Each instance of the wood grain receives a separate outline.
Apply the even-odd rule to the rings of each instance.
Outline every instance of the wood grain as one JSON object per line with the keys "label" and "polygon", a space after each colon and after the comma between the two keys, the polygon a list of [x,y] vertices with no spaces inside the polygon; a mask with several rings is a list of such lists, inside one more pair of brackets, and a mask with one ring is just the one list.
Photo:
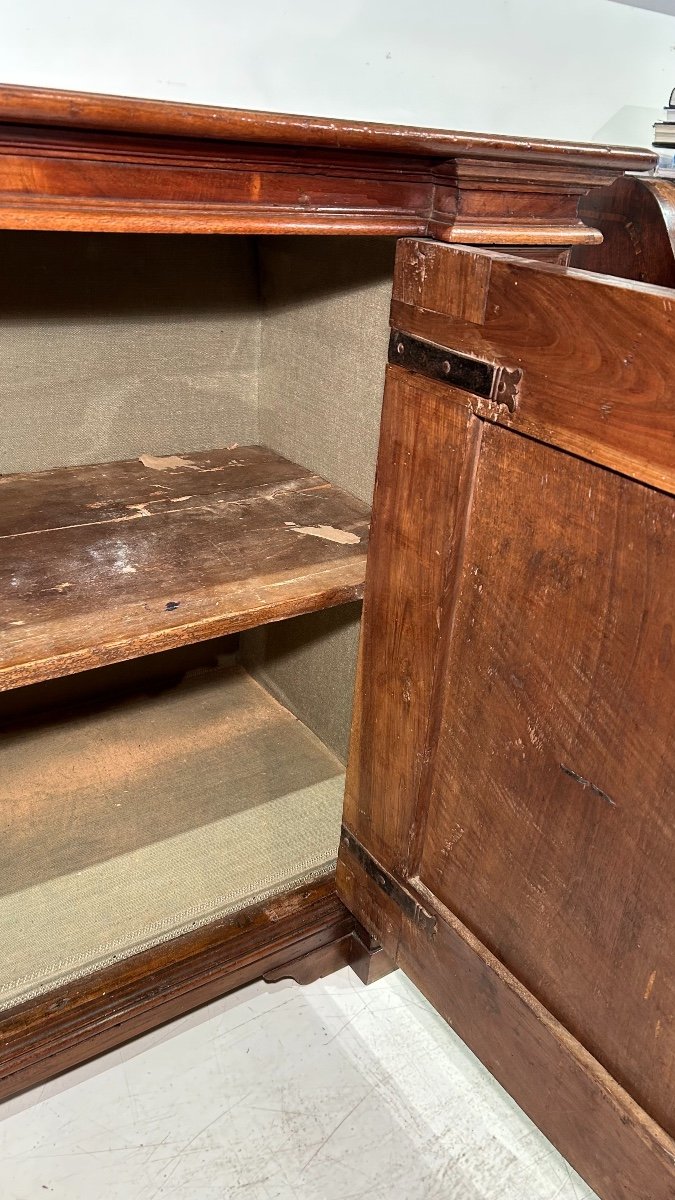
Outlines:
{"label": "wood grain", "polygon": [[671,642],[675,602],[675,575],[670,564],[675,536],[675,502],[669,497],[590,464],[488,425],[483,434],[471,525],[466,539],[454,622],[436,698],[437,720],[430,737],[433,759],[418,802],[423,816],[419,855],[409,868],[541,1001],[656,1121],[675,1137],[675,930],[669,880],[675,877],[675,826],[671,818],[675,783],[675,740],[672,735],[675,687]]}
{"label": "wood grain", "polygon": [[349,852],[341,848],[337,877],[339,893],[390,955],[510,1094],[603,1200],[672,1200],[675,1188],[675,1142],[649,1117],[594,1058],[480,942],[456,917],[424,892],[419,896],[439,917],[433,941],[382,892]]}
{"label": "wood grain", "polygon": [[465,407],[448,405],[445,385],[432,385],[392,366],[388,370],[382,419],[367,578],[367,606],[362,625],[360,656],[344,804],[345,822],[374,853],[392,855],[398,864],[407,860],[413,805],[423,760],[419,751],[425,744],[431,692],[440,649],[448,547],[460,543],[464,527],[463,496],[470,481],[482,427]]}
{"label": "wood grain", "polygon": [[[481,324],[459,320],[452,314],[410,305],[399,299],[412,286],[405,282],[409,273],[419,278],[419,242],[402,242],[392,305],[392,323],[403,331],[464,354],[523,370],[519,404],[513,415],[505,406],[476,407],[478,414],[675,494],[675,402],[668,359],[664,352],[675,336],[675,295],[668,289],[632,283],[547,264],[534,264],[504,255],[491,255],[489,283],[475,273],[481,305],[485,302],[485,319]],[[426,277],[446,274],[446,294],[451,293],[451,280],[466,275],[465,260],[477,261],[481,252],[437,245],[425,253]],[[431,294],[434,305],[443,301],[437,285]]]}
{"label": "wood grain", "polygon": [[461,132],[245,110],[10,85],[0,86],[0,122],[56,126],[70,128],[111,130],[167,136],[184,136],[244,142],[265,142],[335,148],[422,153],[441,157],[460,151],[499,157],[520,155],[544,162],[563,162],[615,167],[619,171],[646,169],[656,156],[642,149]]}
{"label": "wood grain", "polygon": [[[675,1070],[672,888],[675,863],[672,632],[675,603],[672,562],[675,527],[675,405],[672,398],[673,292],[469,249],[413,242],[399,245],[392,311],[394,327],[444,348],[524,372],[514,412],[426,376],[423,354],[389,369],[385,394],[345,815],[337,872],[338,890],[348,906],[604,1200],[662,1200],[675,1194]],[[396,449],[408,427],[407,396],[416,451],[403,458]],[[468,452],[463,431],[475,429]],[[460,452],[466,468],[455,475]]]}
{"label": "wood grain", "polygon": [[671,288],[675,286],[675,179],[635,175],[618,179],[610,188],[594,189],[580,202],[579,213],[583,220],[600,231],[604,239],[597,246],[576,247],[571,256],[570,265],[586,270]]}
{"label": "wood grain", "polygon": [[3,598],[0,620],[0,690],[173,647],[358,598],[363,586],[368,529],[368,508],[314,474],[260,447],[238,448],[95,465],[0,477],[0,594]]}
{"label": "wood grain", "polygon": [[[327,878],[165,943],[6,1013],[0,1021],[0,1100],[39,1083],[270,972],[304,956],[307,979],[313,968],[319,973],[344,965],[355,920],[336,896],[333,878]],[[315,968],[309,960],[316,954]]]}
{"label": "wood grain", "polygon": [[598,241],[600,234],[577,217],[578,201],[590,188],[607,185],[626,170],[649,169],[654,156],[641,150],[255,112],[7,86],[0,88],[0,225],[6,228],[162,232],[425,234],[453,241],[567,246]]}

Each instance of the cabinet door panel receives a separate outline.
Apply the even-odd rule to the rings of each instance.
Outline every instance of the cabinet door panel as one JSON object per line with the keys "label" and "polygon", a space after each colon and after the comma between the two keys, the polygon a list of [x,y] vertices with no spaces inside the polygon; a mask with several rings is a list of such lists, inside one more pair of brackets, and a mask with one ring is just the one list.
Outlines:
{"label": "cabinet door panel", "polygon": [[[675,616],[674,392],[664,382],[675,373],[675,350],[668,334],[675,297],[661,289],[588,280],[583,274],[473,251],[408,242],[400,248],[392,314],[417,341],[402,352],[394,335],[384,406],[338,883],[343,899],[590,1183],[606,1200],[662,1199],[675,1193],[675,812],[675,776],[673,627]],[[617,417],[608,431],[602,367],[611,357]],[[628,383],[617,366],[633,311]],[[576,356],[570,313],[577,329],[603,329],[602,339],[581,338]],[[482,363],[481,396],[470,392],[476,358]],[[504,404],[501,380],[518,382]],[[522,302],[525,295],[544,305],[543,315]]]}
{"label": "cabinet door panel", "polygon": [[439,681],[428,778],[417,800],[422,826],[407,870],[461,919],[663,1126],[675,1132],[675,1054],[672,898],[665,883],[675,875],[675,824],[671,819],[675,773],[675,741],[671,734],[675,697],[675,673],[670,653],[671,622],[675,607],[675,574],[667,560],[675,510],[672,499],[600,468],[490,426],[484,432],[446,667]]}

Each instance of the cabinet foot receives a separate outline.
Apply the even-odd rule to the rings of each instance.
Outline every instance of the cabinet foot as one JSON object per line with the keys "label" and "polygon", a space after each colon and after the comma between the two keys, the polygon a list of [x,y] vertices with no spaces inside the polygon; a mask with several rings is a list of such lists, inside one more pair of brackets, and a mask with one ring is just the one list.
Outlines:
{"label": "cabinet foot", "polygon": [[367,985],[373,983],[382,978],[396,969],[396,964],[385,952],[376,940],[369,935],[362,927],[358,926],[351,936],[351,952],[350,965],[363,983]]}

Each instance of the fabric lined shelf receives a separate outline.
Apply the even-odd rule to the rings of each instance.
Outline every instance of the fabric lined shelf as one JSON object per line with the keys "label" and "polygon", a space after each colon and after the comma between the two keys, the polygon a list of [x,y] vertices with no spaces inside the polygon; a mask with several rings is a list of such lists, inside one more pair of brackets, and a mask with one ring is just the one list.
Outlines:
{"label": "fabric lined shelf", "polygon": [[360,598],[364,585],[369,513],[367,506],[319,476],[262,447],[234,447],[210,451],[66,468],[0,477],[0,691],[221,635]]}
{"label": "fabric lined shelf", "polygon": [[196,673],[179,684],[117,700],[105,699],[7,729],[0,743],[0,821],[4,832],[0,852],[0,1009],[7,1008],[186,931],[258,903],[332,870],[338,848],[344,781],[343,766],[318,738],[239,667],[229,667]]}

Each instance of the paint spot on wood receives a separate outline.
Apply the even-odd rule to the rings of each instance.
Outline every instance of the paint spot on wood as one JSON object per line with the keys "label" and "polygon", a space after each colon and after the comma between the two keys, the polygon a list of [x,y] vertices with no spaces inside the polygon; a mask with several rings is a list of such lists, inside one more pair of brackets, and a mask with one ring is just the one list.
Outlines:
{"label": "paint spot on wood", "polygon": [[644,1000],[649,1000],[651,996],[653,989],[657,973],[655,969],[650,974],[644,994]]}
{"label": "paint spot on wood", "polygon": [[359,536],[351,532],[326,525],[310,526],[300,526],[293,524],[288,526],[293,532],[303,536],[310,536],[340,544],[357,544],[361,540]]}
{"label": "paint spot on wood", "polygon": [[195,467],[189,460],[177,455],[167,456],[156,456],[145,454],[139,456],[139,460],[146,468],[159,471],[171,470],[179,468],[190,467]]}
{"label": "paint spot on wood", "polygon": [[[178,455],[162,456],[144,455],[139,456],[139,460],[146,468],[157,471],[174,470],[178,469],[189,470],[205,473],[214,473],[226,470],[226,466],[209,467],[196,464],[189,459]],[[234,461],[227,464],[229,466],[246,464]]]}

